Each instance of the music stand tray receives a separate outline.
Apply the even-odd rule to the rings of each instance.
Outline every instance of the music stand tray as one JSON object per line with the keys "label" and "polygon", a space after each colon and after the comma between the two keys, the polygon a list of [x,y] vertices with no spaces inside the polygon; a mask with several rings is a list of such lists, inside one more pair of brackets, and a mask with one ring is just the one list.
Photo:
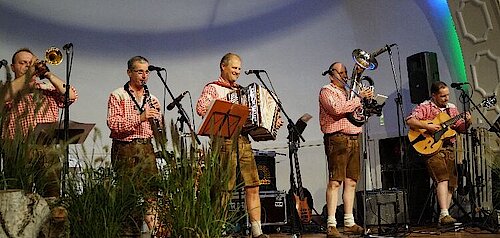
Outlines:
{"label": "music stand tray", "polygon": [[[64,123],[62,120],[61,122],[45,123],[39,123],[35,128],[34,132],[37,139],[37,143],[42,144],[50,144],[54,139],[57,144],[60,141],[64,141]],[[95,127],[95,123],[82,123],[73,121],[69,121],[68,134],[68,139],[70,144],[83,144],[91,130]]]}
{"label": "music stand tray", "polygon": [[249,113],[248,107],[244,105],[236,104],[230,102],[217,99],[213,101],[208,111],[198,132],[198,135],[205,136],[220,136],[226,138],[231,138],[233,134],[239,131],[243,126],[247,120]]}

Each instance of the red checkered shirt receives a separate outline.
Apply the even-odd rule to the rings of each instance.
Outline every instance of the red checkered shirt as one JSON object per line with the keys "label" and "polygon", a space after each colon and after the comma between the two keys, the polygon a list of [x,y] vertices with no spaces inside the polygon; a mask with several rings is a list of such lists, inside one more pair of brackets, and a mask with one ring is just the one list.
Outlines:
{"label": "red checkered shirt", "polygon": [[361,101],[357,96],[349,101],[344,90],[331,83],[330,84],[323,86],[319,94],[319,118],[321,130],[324,134],[339,132],[346,134],[359,134],[363,128],[354,125],[346,119],[347,114],[361,105]]}
{"label": "red checkered shirt", "polygon": [[[140,116],[140,112],[133,100],[122,86],[111,93],[108,100],[108,104],[107,125],[111,131],[110,138],[121,141],[131,142],[134,139],[141,138],[145,139],[148,138],[152,138],[153,134],[149,120],[141,122]],[[136,100],[142,107],[143,98],[140,98]],[[151,95],[151,99],[159,103],[158,99],[153,95]],[[149,107],[149,103],[145,103],[144,108]],[[130,88],[132,95],[134,89]]]}
{"label": "red checkered shirt", "polygon": [[[415,107],[411,113],[406,119],[406,121],[411,118],[415,118],[418,120],[433,120],[439,113],[444,112],[448,113],[449,116],[453,118],[459,114],[457,107],[453,103],[448,103],[445,108],[440,108],[430,100],[426,100],[420,104]],[[461,132],[465,132],[466,130],[465,120],[460,118],[455,124],[450,127]]]}
{"label": "red checkered shirt", "polygon": [[240,87],[237,83],[232,84],[232,85],[221,77],[219,77],[218,80],[207,84],[203,89],[201,94],[197,102],[196,109],[198,115],[204,117],[211,104],[213,100],[218,99],[228,101],[226,97],[227,94],[235,90]]}
{"label": "red checkered shirt", "polygon": [[[39,94],[29,93],[23,96],[23,97],[17,104],[16,110],[12,110],[13,102],[7,102],[6,106],[9,110],[8,133],[9,138],[13,139],[17,128],[21,128],[22,136],[26,136],[28,132],[32,130],[40,123],[50,123],[57,122],[59,117],[59,108],[64,108],[64,94],[61,94],[52,84],[36,82],[35,84],[35,88],[40,94],[42,96],[38,99],[34,98]],[[71,86],[70,88],[75,94],[76,98],[79,98],[75,88]],[[69,100],[69,104],[71,104],[77,100]]]}

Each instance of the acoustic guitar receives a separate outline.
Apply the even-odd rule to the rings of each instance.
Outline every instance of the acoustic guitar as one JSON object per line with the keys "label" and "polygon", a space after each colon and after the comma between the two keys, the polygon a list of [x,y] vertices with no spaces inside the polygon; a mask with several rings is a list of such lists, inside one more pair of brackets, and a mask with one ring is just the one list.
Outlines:
{"label": "acoustic guitar", "polygon": [[[437,153],[442,146],[444,140],[455,136],[457,132],[450,127],[460,119],[465,117],[467,111],[462,113],[452,118],[448,114],[444,112],[439,113],[433,120],[423,120],[422,122],[429,124],[438,124],[443,128],[433,133],[429,133],[426,129],[422,129],[416,130],[410,129],[408,136],[409,141],[418,153],[429,156]],[[480,104],[472,108],[468,111],[472,111],[478,108],[483,107],[490,107],[496,104],[496,99],[494,95],[484,99]]]}

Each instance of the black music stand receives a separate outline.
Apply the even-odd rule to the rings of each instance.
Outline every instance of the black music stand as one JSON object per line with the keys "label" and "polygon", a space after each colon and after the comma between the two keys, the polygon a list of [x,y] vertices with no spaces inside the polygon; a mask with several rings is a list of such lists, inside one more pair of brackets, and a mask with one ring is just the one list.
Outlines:
{"label": "black music stand", "polygon": [[248,117],[249,113],[248,107],[240,104],[235,104],[230,102],[217,99],[213,101],[207,112],[202,124],[198,132],[198,135],[205,136],[218,136],[226,138],[230,138],[242,128]]}
{"label": "black music stand", "polygon": [[[65,123],[59,122],[52,123],[40,123],[36,126],[34,131],[37,144],[45,145],[54,143],[58,144],[65,139],[65,134],[64,127],[60,126]],[[68,144],[83,144],[91,130],[95,127],[95,123],[82,123],[73,121],[69,121],[68,132]]]}

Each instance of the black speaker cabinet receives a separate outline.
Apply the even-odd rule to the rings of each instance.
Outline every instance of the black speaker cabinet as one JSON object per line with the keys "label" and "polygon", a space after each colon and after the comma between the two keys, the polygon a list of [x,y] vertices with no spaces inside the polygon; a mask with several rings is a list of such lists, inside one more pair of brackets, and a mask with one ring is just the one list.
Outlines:
{"label": "black speaker cabinet", "polygon": [[407,67],[409,83],[410,91],[411,102],[414,104],[418,104],[430,98],[430,87],[433,82],[439,81],[439,71],[437,61],[437,57],[436,53],[432,52],[421,52],[407,57]]}
{"label": "black speaker cabinet", "polygon": [[[286,191],[260,191],[261,209],[261,221],[262,226],[273,225],[283,225],[287,223],[287,214]],[[244,192],[242,192],[240,201],[238,192],[234,192],[232,201],[230,203],[230,210],[234,211],[238,206],[242,206],[244,212],[244,207],[246,207],[244,203]],[[250,225],[249,220],[246,214],[246,224],[248,228]]]}
{"label": "black speaker cabinet", "polygon": [[[374,190],[372,191],[366,191],[366,225],[370,226],[375,225],[379,225],[401,224],[409,222],[407,214],[407,196],[405,190]],[[363,204],[365,200],[363,191],[359,191],[356,196],[357,202],[357,209],[358,221],[363,222]]]}
{"label": "black speaker cabinet", "polygon": [[260,191],[277,191],[276,180],[275,157],[275,151],[254,151],[254,154],[258,171],[260,182],[261,183],[260,187]]}

